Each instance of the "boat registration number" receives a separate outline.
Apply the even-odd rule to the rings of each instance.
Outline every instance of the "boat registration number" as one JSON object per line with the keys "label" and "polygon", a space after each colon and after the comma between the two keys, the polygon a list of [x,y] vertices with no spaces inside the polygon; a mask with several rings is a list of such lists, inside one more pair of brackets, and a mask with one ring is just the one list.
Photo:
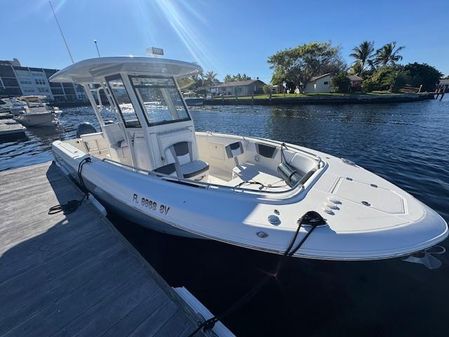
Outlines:
{"label": "boat registration number", "polygon": [[150,199],[144,197],[140,197],[136,194],[134,192],[133,197],[133,203],[140,206],[152,211],[157,212],[158,212],[163,215],[167,215],[170,209],[170,207],[166,205],[162,204],[158,204],[158,203]]}

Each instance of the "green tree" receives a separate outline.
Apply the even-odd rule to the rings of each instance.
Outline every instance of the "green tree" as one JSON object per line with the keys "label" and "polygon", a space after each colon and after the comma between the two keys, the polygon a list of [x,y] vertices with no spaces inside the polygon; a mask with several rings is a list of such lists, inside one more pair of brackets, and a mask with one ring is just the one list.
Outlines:
{"label": "green tree", "polygon": [[355,61],[352,68],[354,69],[353,72],[356,75],[361,75],[365,70],[367,66],[372,64],[371,60],[374,54],[374,42],[363,41],[360,45],[355,47],[350,55],[352,57],[356,60]]}
{"label": "green tree", "polygon": [[383,67],[388,66],[395,66],[398,61],[402,60],[403,57],[398,53],[406,47],[402,46],[397,46],[396,42],[391,42],[386,44],[381,48],[377,50],[375,56],[374,61],[374,65]]}
{"label": "green tree", "polygon": [[228,74],[224,77],[224,83],[228,83],[233,81],[233,76],[232,76]]}
{"label": "green tree", "polygon": [[289,91],[293,90],[297,86],[306,85],[309,80],[314,76],[320,75],[326,73],[336,73],[345,69],[345,64],[342,60],[339,47],[332,46],[330,42],[313,42],[278,52],[268,58],[268,62],[273,70],[272,81],[273,84],[281,84],[285,82]]}
{"label": "green tree", "polygon": [[342,93],[346,93],[350,92],[351,86],[351,82],[346,73],[344,72],[339,72],[339,73],[332,77],[332,84],[335,89],[336,92]]}
{"label": "green tree", "polygon": [[433,67],[427,64],[422,64],[414,62],[416,63],[411,63],[404,66],[404,71],[407,71],[410,77],[410,82],[409,84],[415,87],[422,85],[422,91],[434,91],[436,84],[443,75],[440,71]]}
{"label": "green tree", "polygon": [[224,81],[225,83],[239,81],[251,80],[251,77],[246,75],[246,74],[241,75],[239,72],[237,75],[231,75],[227,74],[224,78]]}
{"label": "green tree", "polygon": [[184,90],[187,89],[194,91],[196,91],[201,88],[203,87],[203,73],[201,72],[198,74],[182,78],[177,78],[177,82],[180,88]]}
{"label": "green tree", "polygon": [[363,72],[361,64],[357,62],[355,62],[351,67],[348,72],[351,75],[355,75],[362,76],[362,72]]}
{"label": "green tree", "polygon": [[217,75],[216,73],[212,71],[209,71],[204,74],[203,73],[201,77],[203,84],[203,86],[211,86],[218,83]]}
{"label": "green tree", "polygon": [[395,83],[399,73],[400,72],[397,67],[386,66],[376,70],[372,75],[363,81],[362,86],[364,90],[368,92],[373,91],[383,91],[387,90],[392,91],[395,87]]}
{"label": "green tree", "polygon": [[267,85],[267,84],[263,86],[263,92],[267,95],[271,94],[272,92],[272,87],[271,85]]}

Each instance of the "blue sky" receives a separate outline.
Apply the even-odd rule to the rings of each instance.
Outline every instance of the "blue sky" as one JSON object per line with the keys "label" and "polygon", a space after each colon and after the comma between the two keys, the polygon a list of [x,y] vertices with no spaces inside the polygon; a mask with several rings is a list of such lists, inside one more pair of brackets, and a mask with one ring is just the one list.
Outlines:
{"label": "blue sky", "polygon": [[[146,47],[155,46],[164,48],[167,57],[200,63],[205,70],[215,70],[221,79],[225,74],[243,73],[269,82],[271,71],[266,61],[268,56],[279,50],[313,41],[329,41],[342,47],[342,54],[348,63],[352,61],[348,55],[353,47],[364,40],[374,40],[377,47],[394,40],[405,46],[403,63],[412,62],[425,62],[435,66],[445,74],[449,74],[449,0],[369,1],[328,1],[260,0],[256,1],[232,0],[52,0],[73,55],[76,61],[96,56],[93,40],[97,38],[102,56],[131,55],[145,55]],[[0,20],[2,27],[0,59],[18,58],[25,66],[61,68],[70,64],[70,60],[65,49],[47,0],[0,0]]]}

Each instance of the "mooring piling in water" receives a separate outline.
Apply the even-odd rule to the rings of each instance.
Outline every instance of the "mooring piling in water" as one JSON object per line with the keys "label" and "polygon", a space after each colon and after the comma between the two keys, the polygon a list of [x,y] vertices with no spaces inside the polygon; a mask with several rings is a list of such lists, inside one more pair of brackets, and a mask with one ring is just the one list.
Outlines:
{"label": "mooring piling in water", "polygon": [[[48,214],[48,209],[55,204],[61,204],[75,198],[81,198],[82,192],[52,164],[46,163],[0,172],[0,304],[0,336],[49,336],[58,335],[97,336],[101,335],[116,336],[142,335],[149,336],[186,336],[202,321],[175,292],[122,236],[94,205],[85,200],[75,212],[66,215],[62,213]],[[201,330],[197,336],[206,336]]]}

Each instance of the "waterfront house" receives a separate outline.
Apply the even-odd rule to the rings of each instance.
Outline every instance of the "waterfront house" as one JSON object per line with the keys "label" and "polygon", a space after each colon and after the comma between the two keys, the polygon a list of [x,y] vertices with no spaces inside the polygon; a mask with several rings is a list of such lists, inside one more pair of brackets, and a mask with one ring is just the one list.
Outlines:
{"label": "waterfront house", "polygon": [[360,77],[356,75],[348,75],[347,77],[350,81],[351,91],[359,91],[363,88],[362,87],[363,78]]}
{"label": "waterfront house", "polygon": [[304,89],[305,94],[306,93],[330,93],[332,90],[332,75],[329,73],[318,76],[312,77],[306,85]]}
{"label": "waterfront house", "polygon": [[283,85],[279,84],[280,85],[272,85],[271,88],[272,94],[280,94],[285,92],[285,87]]}
{"label": "waterfront house", "polygon": [[449,78],[444,78],[446,79],[440,79],[438,86],[441,88],[444,88],[446,92],[449,91]]}
{"label": "waterfront house", "polygon": [[[334,88],[332,84],[333,75],[331,73],[327,73],[322,75],[316,76],[311,78],[305,87],[304,92],[307,93],[329,93],[334,91]],[[351,91],[360,91],[362,87],[362,83],[363,79],[356,75],[348,75],[347,77],[350,81]]]}
{"label": "waterfront house", "polygon": [[263,93],[263,86],[266,84],[262,81],[258,79],[254,80],[236,81],[218,84],[210,87],[210,93],[215,96],[248,96],[255,95]]}

